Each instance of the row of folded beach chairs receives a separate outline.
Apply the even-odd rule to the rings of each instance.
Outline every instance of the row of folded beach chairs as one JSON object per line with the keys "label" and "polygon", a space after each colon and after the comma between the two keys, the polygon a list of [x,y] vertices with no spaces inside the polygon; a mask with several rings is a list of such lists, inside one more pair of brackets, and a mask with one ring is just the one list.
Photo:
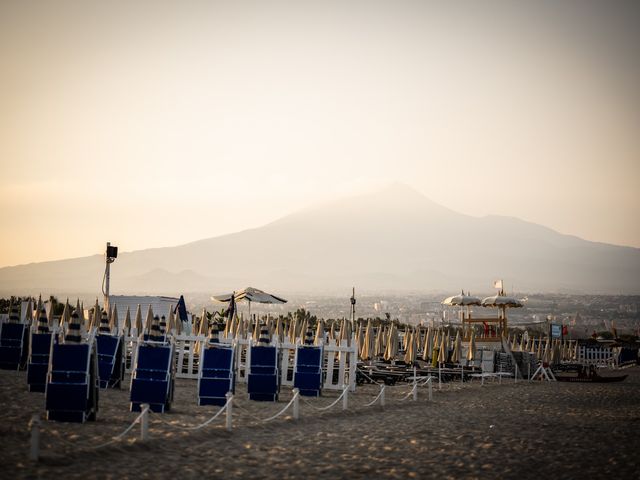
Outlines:
{"label": "row of folded beach chairs", "polygon": [[[18,370],[26,368],[28,391],[45,393],[45,407],[48,420],[79,422],[95,420],[98,409],[99,388],[120,388],[123,381],[125,360],[124,337],[103,333],[91,334],[84,340],[78,335],[69,342],[69,331],[64,338],[60,333],[31,331],[28,324],[1,322],[0,327],[0,368]],[[137,346],[130,386],[130,409],[138,412],[143,404],[148,404],[153,412],[167,412],[173,400],[175,371],[175,347],[169,335],[154,336],[146,335]],[[235,393],[235,365],[236,345],[218,344],[217,335],[212,335],[203,347],[200,357],[197,391],[199,405],[225,405],[228,392]],[[269,344],[265,334],[252,346],[247,375],[247,389],[250,400],[277,401],[280,388],[279,355],[277,347]],[[299,389],[301,395],[320,396],[322,385],[322,346],[300,345],[295,351],[294,374],[294,387]]]}

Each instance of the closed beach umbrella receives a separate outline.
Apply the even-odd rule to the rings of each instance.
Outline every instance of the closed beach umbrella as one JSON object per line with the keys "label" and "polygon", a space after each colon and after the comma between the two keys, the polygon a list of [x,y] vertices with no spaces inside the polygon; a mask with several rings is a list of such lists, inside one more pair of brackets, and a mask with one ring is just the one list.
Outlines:
{"label": "closed beach umbrella", "polygon": [[413,364],[416,358],[416,332],[412,330],[409,334],[409,338],[405,352],[404,358],[404,362],[409,365]]}
{"label": "closed beach umbrella", "polygon": [[320,318],[317,322],[316,334],[315,335],[314,343],[317,347],[324,344],[324,335],[325,329],[324,320]]}
{"label": "closed beach umbrella", "polygon": [[110,331],[113,332],[117,333],[119,329],[119,320],[117,308],[117,305],[114,305],[112,310],[111,311],[111,316],[109,324],[110,326]]}
{"label": "closed beach umbrella", "polygon": [[97,297],[96,300],[95,304],[93,308],[93,316],[91,320],[90,327],[90,329],[96,328],[95,329],[99,328],[100,318],[100,312],[101,310],[98,301]]}
{"label": "closed beach umbrella", "polygon": [[200,322],[198,334],[200,336],[205,336],[208,334],[209,330],[209,324],[206,314],[201,317]]}
{"label": "closed beach umbrella", "polygon": [[62,328],[69,323],[70,319],[70,307],[68,302],[68,298],[67,298],[59,324],[61,328]]}
{"label": "closed beach umbrella", "polygon": [[361,357],[364,361],[372,358],[373,342],[373,329],[372,324],[369,318],[366,328],[361,349]]}
{"label": "closed beach umbrella", "polygon": [[334,340],[334,341],[336,340],[335,333],[335,326],[336,322],[335,320],[331,322],[330,330],[329,334],[329,338]]}
{"label": "closed beach umbrella", "polygon": [[428,362],[430,360],[431,356],[431,351],[432,347],[431,345],[432,337],[431,339],[432,335],[431,327],[428,327],[427,330],[424,341],[423,350],[423,354],[422,358],[423,360]]}
{"label": "closed beach umbrella", "polygon": [[151,332],[151,328],[154,318],[153,310],[152,309],[151,304],[149,304],[146,316],[144,328],[145,333],[149,334],[150,336]]}
{"label": "closed beach umbrella", "polygon": [[160,331],[164,336],[167,332],[167,324],[166,317],[163,315],[162,315],[159,322]]}
{"label": "closed beach umbrella", "polygon": [[79,319],[81,323],[81,325],[84,325],[85,321],[84,314],[84,310],[81,306],[79,299],[77,299],[76,306],[76,311],[78,311],[79,317]]}
{"label": "closed beach umbrella", "polygon": [[476,343],[475,340],[475,330],[471,330],[471,332],[466,359],[471,362],[475,360]]}
{"label": "closed beach umbrella", "polygon": [[459,363],[461,354],[460,349],[461,351],[461,343],[460,332],[458,331],[455,338],[454,342],[454,346],[451,359],[452,363]]}
{"label": "closed beach umbrella", "polygon": [[377,329],[377,333],[375,339],[374,355],[376,358],[384,355],[384,340],[385,332],[382,326],[383,325],[379,325]]}
{"label": "closed beach umbrella", "polygon": [[82,341],[80,329],[81,328],[78,311],[75,311],[71,314],[67,329],[67,332],[65,336],[65,343],[74,343],[78,344]]}
{"label": "closed beach umbrella", "polygon": [[389,361],[394,360],[397,354],[398,340],[398,333],[396,325],[392,323],[389,332],[384,356],[385,360]]}
{"label": "closed beach umbrella", "polygon": [[438,359],[438,362],[442,364],[445,363],[448,355],[447,347],[445,339],[445,335],[443,334],[441,338],[441,342]]}
{"label": "closed beach umbrella", "polygon": [[551,359],[550,348],[550,343],[548,338],[545,343],[545,346],[544,351],[542,355],[542,359],[543,363],[549,363]]}
{"label": "closed beach umbrella", "polygon": [[538,338],[537,348],[536,355],[537,359],[541,361],[543,360],[543,359],[542,338]]}
{"label": "closed beach umbrella", "polygon": [[123,324],[123,330],[122,328],[123,333],[125,336],[129,336],[131,331],[130,309],[128,305],[127,307]]}
{"label": "closed beach umbrella", "polygon": [[37,333],[49,333],[49,328],[47,316],[46,311],[44,307],[42,307],[39,314],[38,313],[37,328]]}
{"label": "closed beach umbrella", "polygon": [[142,305],[138,304],[137,305],[134,322],[136,333],[139,337],[143,332],[142,316],[141,311],[141,306]]}

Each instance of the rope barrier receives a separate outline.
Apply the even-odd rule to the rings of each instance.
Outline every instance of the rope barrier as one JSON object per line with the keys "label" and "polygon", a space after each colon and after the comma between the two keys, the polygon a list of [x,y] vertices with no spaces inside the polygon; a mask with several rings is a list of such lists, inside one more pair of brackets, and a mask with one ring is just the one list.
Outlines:
{"label": "rope barrier", "polygon": [[365,407],[372,406],[384,393],[386,385],[382,385],[379,394],[369,403],[364,405]]}
{"label": "rope barrier", "polygon": [[344,396],[347,392],[348,390],[348,386],[346,386],[343,390],[342,394],[333,402],[329,405],[322,407],[317,407],[314,405],[308,400],[303,397],[302,396],[303,401],[313,408],[317,410],[318,411],[324,411],[328,410],[337,404]]}
{"label": "rope barrier", "polygon": [[281,411],[274,415],[261,421],[265,422],[265,423],[270,421],[278,417],[284,413],[294,402],[298,397],[299,396],[299,392],[297,391],[294,395],[291,400]]}
{"label": "rope barrier", "polygon": [[96,450],[112,444],[122,439],[140,420],[148,411],[150,411],[148,407],[145,407],[141,412],[125,430],[110,440],[96,446],[90,446],[78,447],[77,443],[71,442],[62,437],[52,433],[53,432],[48,432],[58,440],[65,444],[76,448],[76,451],[83,451]]}
{"label": "rope barrier", "polygon": [[165,420],[160,417],[157,419],[162,423],[168,425],[174,428],[179,429],[193,431],[203,428],[208,425],[220,416],[228,407],[233,398],[234,397],[230,397],[227,401],[224,406],[221,407],[219,411],[210,418],[204,422],[200,424],[193,426],[184,426],[171,423]]}

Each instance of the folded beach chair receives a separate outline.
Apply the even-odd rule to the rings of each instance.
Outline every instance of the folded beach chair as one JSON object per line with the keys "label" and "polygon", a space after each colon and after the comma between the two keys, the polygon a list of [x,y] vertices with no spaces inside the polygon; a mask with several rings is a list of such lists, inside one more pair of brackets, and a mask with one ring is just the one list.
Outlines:
{"label": "folded beach chair", "polygon": [[45,392],[46,383],[53,337],[53,333],[31,333],[29,353],[27,367],[27,378],[28,390],[31,392]]}
{"label": "folded beach chair", "polygon": [[93,343],[54,343],[52,347],[46,386],[45,403],[47,414],[47,419],[51,420],[83,423],[88,420],[95,421],[98,408],[97,367],[97,360]]}
{"label": "folded beach chair", "polygon": [[234,352],[234,347],[217,344],[204,347],[201,351],[200,364],[198,379],[198,405],[218,405],[223,406],[226,402],[226,393],[235,391]]}
{"label": "folded beach chair", "polygon": [[26,365],[28,354],[29,332],[27,323],[14,323],[5,321],[0,324],[0,368],[10,370],[16,370],[23,369]]}
{"label": "folded beach chair", "polygon": [[298,345],[295,350],[294,387],[298,388],[301,395],[318,397],[321,393],[322,381],[322,367],[323,351],[321,346],[306,346]]}
{"label": "folded beach chair", "polygon": [[123,337],[119,336],[103,334],[99,334],[96,338],[97,345],[99,384],[100,388],[120,388],[124,375],[124,357],[123,353],[124,341]]}
{"label": "folded beach chair", "polygon": [[136,359],[132,375],[130,396],[131,406],[131,411],[140,411],[142,403],[148,403],[152,411],[162,413],[169,410],[173,399],[174,370],[173,368],[174,348],[173,344],[140,343],[137,348]]}
{"label": "folded beach chair", "polygon": [[267,401],[277,401],[279,390],[279,378],[277,364],[277,348],[274,346],[256,346],[250,347],[250,361],[247,388],[250,400]]}

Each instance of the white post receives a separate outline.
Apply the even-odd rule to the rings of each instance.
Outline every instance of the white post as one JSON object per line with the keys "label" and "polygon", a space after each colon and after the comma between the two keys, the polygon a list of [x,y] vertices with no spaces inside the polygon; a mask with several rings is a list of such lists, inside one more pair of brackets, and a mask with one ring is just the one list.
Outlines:
{"label": "white post", "polygon": [[413,400],[414,402],[418,400],[418,386],[416,381],[414,379],[413,392]]}
{"label": "white post", "polygon": [[499,380],[499,384],[503,383],[502,382],[502,363],[500,363]]}
{"label": "white post", "polygon": [[381,388],[380,400],[380,404],[381,406],[385,406],[385,385],[382,385]]}
{"label": "white post", "polygon": [[35,461],[39,461],[39,455],[40,425],[41,424],[40,415],[34,414],[29,422],[29,426],[31,435],[30,446],[30,460]]}
{"label": "white post", "polygon": [[141,441],[148,441],[149,437],[148,422],[149,411],[150,405],[148,404],[141,404],[142,412],[142,416],[140,421],[141,425]]}
{"label": "white post", "polygon": [[293,418],[296,420],[300,419],[299,418],[299,389],[294,387],[293,392],[294,395],[293,400]]}
{"label": "white post", "polygon": [[464,380],[464,368],[462,364],[461,365],[461,384],[463,384]]}
{"label": "white post", "polygon": [[518,371],[518,366],[516,362],[515,366],[514,383],[517,383]]}
{"label": "white post", "polygon": [[439,363],[438,370],[438,385],[440,391],[442,387],[441,383],[441,363]]}
{"label": "white post", "polygon": [[345,386],[344,388],[343,395],[343,399],[342,404],[343,410],[347,410],[348,408],[348,386]]}
{"label": "white post", "polygon": [[434,377],[430,377],[428,380],[428,389],[429,401],[432,401],[433,392],[432,387],[432,378]]}
{"label": "white post", "polygon": [[231,432],[232,428],[232,412],[233,396],[231,392],[227,392],[226,397],[227,401],[226,414],[226,430]]}

